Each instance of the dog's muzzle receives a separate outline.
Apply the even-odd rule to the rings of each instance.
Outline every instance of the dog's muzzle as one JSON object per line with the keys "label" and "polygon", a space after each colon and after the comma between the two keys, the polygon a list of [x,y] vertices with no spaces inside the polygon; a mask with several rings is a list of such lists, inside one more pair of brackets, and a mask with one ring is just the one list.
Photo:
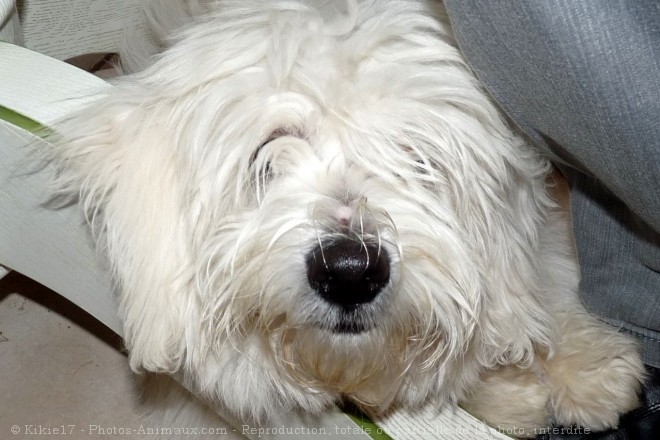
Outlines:
{"label": "dog's muzzle", "polygon": [[390,276],[390,265],[388,253],[384,248],[374,243],[368,243],[347,239],[339,239],[316,247],[307,257],[307,277],[310,285],[325,301],[343,308],[350,308],[373,301],[388,283]]}

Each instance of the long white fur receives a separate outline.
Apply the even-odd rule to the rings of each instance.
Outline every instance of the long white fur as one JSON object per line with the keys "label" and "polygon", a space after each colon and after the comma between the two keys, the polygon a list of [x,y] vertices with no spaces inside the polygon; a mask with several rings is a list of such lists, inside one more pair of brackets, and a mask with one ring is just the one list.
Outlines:
{"label": "long white fur", "polygon": [[[194,2],[158,2],[150,16],[157,36],[125,57],[127,69],[145,69],[118,79],[110,92],[57,127],[63,138],[52,154],[61,171],[56,185],[60,193],[78,195],[112,264],[132,369],[138,371],[184,373],[188,384],[213,405],[222,406],[242,418],[261,421],[290,407],[318,413],[344,395],[377,411],[393,407],[462,401],[490,423],[510,426],[522,410],[526,428],[547,423],[580,423],[596,428],[615,426],[620,413],[634,406],[643,370],[635,344],[586,314],[576,296],[578,275],[561,218],[545,189],[549,163],[514,133],[473,76],[456,46],[442,5],[432,1],[381,0],[318,2],[294,0],[230,0]],[[305,257],[322,239],[343,234],[337,220],[351,212],[349,236],[377,240],[393,259],[390,285],[357,317],[373,329],[356,335],[338,335],[323,329],[337,319],[337,311],[311,290],[305,276]],[[542,388],[527,403],[497,391],[512,387],[511,370]],[[487,386],[482,395],[495,395],[502,401],[479,405],[474,391]],[[597,359],[600,372],[590,382],[580,370]],[[590,387],[591,398],[578,400],[581,390],[564,386],[572,380],[573,387]],[[564,357],[574,343],[585,350]],[[147,60],[147,54],[157,46],[165,51]],[[184,25],[166,39],[169,28]]]}

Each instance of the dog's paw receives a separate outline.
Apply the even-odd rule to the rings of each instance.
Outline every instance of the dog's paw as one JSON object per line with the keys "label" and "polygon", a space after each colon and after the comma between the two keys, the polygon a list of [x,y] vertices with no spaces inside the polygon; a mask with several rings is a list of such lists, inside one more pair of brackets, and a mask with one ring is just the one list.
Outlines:
{"label": "dog's paw", "polygon": [[612,332],[608,338],[591,340],[588,346],[579,347],[586,341],[574,346],[562,347],[557,356],[548,362],[547,369],[552,386],[552,390],[549,404],[555,424],[564,426],[577,425],[596,431],[600,431],[617,427],[621,415],[640,405],[638,397],[644,374],[644,367],[636,346],[625,336]]}
{"label": "dog's paw", "polygon": [[544,381],[536,368],[523,368],[515,366],[506,366],[493,370],[489,370],[483,373],[479,385],[474,389],[469,398],[461,402],[461,406],[474,416],[484,421],[501,432],[518,437],[534,437],[539,432],[539,428],[545,428],[551,424],[551,415],[548,409],[548,403],[550,396],[550,389]]}

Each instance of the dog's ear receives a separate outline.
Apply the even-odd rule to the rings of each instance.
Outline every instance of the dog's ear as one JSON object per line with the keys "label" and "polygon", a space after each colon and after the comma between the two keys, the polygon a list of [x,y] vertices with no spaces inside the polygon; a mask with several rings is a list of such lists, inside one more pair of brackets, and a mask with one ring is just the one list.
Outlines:
{"label": "dog's ear", "polygon": [[130,353],[131,367],[135,370],[145,369],[150,371],[173,372],[179,368],[184,351],[184,317],[193,306],[189,303],[194,301],[187,245],[187,200],[182,180],[182,167],[164,134],[167,120],[159,120],[159,110],[136,97],[136,93],[126,94],[115,90],[55,127],[58,137],[53,148],[53,160],[57,166],[56,189],[60,194],[77,196],[87,214],[100,250],[108,255],[119,299],[120,315],[123,321],[124,337]]}
{"label": "dog's ear", "polygon": [[[464,168],[472,172],[460,174],[460,183],[469,190],[455,196],[460,201],[459,218],[470,234],[470,238],[481,261],[484,290],[484,305],[479,327],[482,339],[491,357],[485,360],[488,365],[528,363],[533,360],[535,351],[552,352],[555,340],[553,322],[543,297],[549,293],[543,290],[547,282],[547,263],[539,257],[542,247],[543,228],[548,228],[548,213],[555,206],[546,191],[543,178],[550,165],[502,124],[480,124],[483,131],[481,143],[465,141],[462,145]],[[561,247],[559,236],[555,247]]]}

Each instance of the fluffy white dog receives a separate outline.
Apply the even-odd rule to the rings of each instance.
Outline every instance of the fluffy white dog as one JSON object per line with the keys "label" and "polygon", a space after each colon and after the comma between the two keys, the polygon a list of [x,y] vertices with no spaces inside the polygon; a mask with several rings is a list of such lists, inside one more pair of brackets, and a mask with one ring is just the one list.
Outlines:
{"label": "fluffy white dog", "polygon": [[550,164],[513,132],[469,70],[454,41],[442,4],[431,1],[379,0],[324,2],[289,0],[230,0],[189,4],[160,4],[149,17],[157,34],[188,21],[174,37],[160,44],[163,53],[145,62],[142,44],[124,59],[145,69],[117,80],[112,90],[58,128],[64,140],[55,150],[61,193],[78,195],[112,264],[132,369],[137,371],[182,373],[188,385],[209,403],[245,420],[262,421],[292,407],[316,414],[345,397],[376,413],[399,407],[456,402],[493,425],[530,429],[552,423],[602,429],[616,426],[620,414],[635,407],[643,369],[635,343],[588,315],[576,296],[578,274],[567,236],[567,222],[548,195],[545,180]]}

